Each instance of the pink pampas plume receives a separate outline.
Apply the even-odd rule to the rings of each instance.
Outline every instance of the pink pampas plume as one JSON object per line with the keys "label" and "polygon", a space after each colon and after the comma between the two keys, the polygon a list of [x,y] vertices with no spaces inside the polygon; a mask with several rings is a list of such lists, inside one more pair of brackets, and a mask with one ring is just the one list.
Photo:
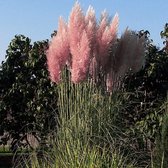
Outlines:
{"label": "pink pampas plume", "polygon": [[112,40],[117,38],[117,34],[119,22],[119,17],[117,12],[114,16],[112,21],[110,25],[110,29],[112,37]]}
{"label": "pink pampas plume", "polygon": [[107,25],[106,28],[102,35],[101,40],[99,44],[99,51],[98,53],[100,57],[100,63],[103,68],[105,68],[109,60],[109,51],[112,39],[111,32],[110,33],[110,29]]}
{"label": "pink pampas plume", "polygon": [[53,37],[49,46],[49,48],[47,52],[47,59],[48,69],[50,73],[50,77],[52,81],[58,83],[60,80],[60,75],[62,70],[69,58],[70,53],[69,50],[69,41],[68,37],[67,26],[66,24],[60,16],[58,27],[57,35]]}
{"label": "pink pampas plume", "polygon": [[72,82],[77,83],[78,83],[86,79],[88,73],[90,62],[90,52],[89,39],[88,39],[86,31],[83,31],[80,43],[78,47],[78,56],[73,59],[72,64],[72,77],[71,75]]}
{"label": "pink pampas plume", "polygon": [[116,42],[117,38],[118,24],[119,21],[118,14],[116,14],[110,24],[110,21],[106,12],[103,12],[101,16],[101,18],[97,31],[96,39],[97,37],[97,43],[96,50],[94,51],[96,60],[95,58],[94,60],[93,58],[90,69],[91,73],[92,74],[95,81],[97,80],[96,77],[99,73],[100,71],[106,74],[110,71],[111,71],[111,68],[114,54],[111,54],[111,52],[109,52]]}
{"label": "pink pampas plume", "polygon": [[78,56],[78,49],[81,38],[82,33],[85,28],[85,18],[82,10],[79,3],[77,1],[72,9],[69,19],[68,26],[68,30],[70,45],[70,49],[72,56],[72,60],[76,57]]}
{"label": "pink pampas plume", "polygon": [[87,11],[85,16],[78,2],[76,2],[70,14],[68,25],[68,27],[65,23],[60,17],[59,21],[59,25],[57,35],[53,37],[49,46],[47,53],[47,58],[48,68],[52,81],[56,82],[60,82],[60,75],[63,68],[67,63],[71,72],[71,79],[73,83],[78,83],[86,79],[90,74],[93,78],[93,81],[98,82],[97,84],[102,84],[103,87],[106,82],[107,90],[110,92],[118,87],[118,83],[120,83],[127,70],[132,69],[135,73],[141,68],[144,61],[144,57],[145,51],[144,45],[145,41],[144,37],[140,38],[136,35],[136,33],[127,29],[119,40],[117,37],[118,26],[119,20],[117,13],[110,22],[107,12],[102,12],[101,18],[99,24],[97,24],[94,9],[90,6]]}
{"label": "pink pampas plume", "polygon": [[85,27],[88,38],[89,38],[91,50],[91,55],[93,58],[93,53],[96,47],[96,33],[97,25],[96,21],[95,12],[93,8],[94,7],[89,6],[89,7],[86,13],[85,19],[86,27]]}
{"label": "pink pampas plume", "polygon": [[96,65],[92,63],[94,59],[96,52],[97,43],[96,42],[96,37],[97,25],[96,21],[95,12],[93,8],[94,7],[89,6],[89,7],[86,13],[85,20],[86,24],[86,28],[87,36],[90,42],[90,63],[89,72],[93,77],[93,73],[95,66]]}
{"label": "pink pampas plume", "polygon": [[96,69],[97,72],[95,73],[98,74],[102,69],[102,65],[104,68],[104,61],[108,54],[107,48],[109,41],[108,34],[109,36],[109,29],[108,24],[109,26],[108,17],[108,16],[106,12],[103,12],[101,15],[101,19],[99,24],[97,28],[96,36],[96,40],[97,42],[95,51],[94,52],[96,53],[94,53],[97,66]]}
{"label": "pink pampas plume", "polygon": [[[91,49],[90,45],[91,43],[91,39],[93,40],[94,29],[95,23],[94,17],[94,13],[93,9],[90,8],[86,17],[85,17],[81,8],[78,2],[77,2],[73,8],[71,13],[70,16],[68,27],[69,31],[68,30],[70,41],[70,51],[72,55],[71,77],[71,80],[75,83],[77,83],[83,81],[87,76],[89,68],[91,57]],[[89,40],[87,33],[89,34],[90,38]]]}
{"label": "pink pampas plume", "polygon": [[107,15],[105,12],[103,15],[102,13],[102,17],[97,33],[98,51],[98,61],[102,67],[104,69],[108,69],[107,65],[108,65],[111,58],[110,57],[109,51],[111,47],[115,42],[117,37],[118,23],[118,14],[115,15],[111,23],[111,25],[108,20]]}
{"label": "pink pampas plume", "polygon": [[117,46],[117,36],[119,21],[118,13],[117,12],[114,16],[110,25],[111,39],[109,52],[109,56],[106,62],[106,70],[105,70],[107,74],[107,82],[106,80],[107,86],[107,90],[112,90],[112,87],[114,87],[114,80],[115,76],[114,78],[115,73],[113,71],[113,66],[117,66],[115,65],[114,65],[116,61],[115,60],[115,54]]}
{"label": "pink pampas plume", "polygon": [[89,39],[90,43],[90,62],[89,73],[94,79],[97,75],[96,74],[97,70],[95,69],[97,69],[97,65],[95,57],[96,57],[97,53],[97,41],[96,37],[97,29],[97,24],[95,15],[95,11],[94,11],[93,7],[89,6],[89,7],[86,13],[85,19],[86,25],[86,29],[87,35]]}

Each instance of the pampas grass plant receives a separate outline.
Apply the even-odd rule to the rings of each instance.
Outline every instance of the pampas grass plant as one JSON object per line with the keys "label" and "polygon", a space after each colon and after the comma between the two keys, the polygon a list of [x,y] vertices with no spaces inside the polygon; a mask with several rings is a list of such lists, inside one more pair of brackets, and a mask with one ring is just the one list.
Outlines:
{"label": "pampas grass plant", "polygon": [[[138,164],[133,160],[134,152],[133,147],[129,144],[128,137],[125,130],[124,123],[121,123],[122,113],[125,103],[126,95],[115,92],[116,88],[124,75],[129,68],[133,68],[136,62],[136,70],[140,69],[142,62],[144,54],[144,39],[141,43],[135,33],[127,30],[120,39],[117,38],[118,20],[118,14],[115,15],[112,21],[110,21],[107,13],[103,11],[99,24],[95,19],[95,13],[92,7],[89,8],[85,16],[78,2],[76,2],[71,12],[68,25],[60,18],[57,35],[52,38],[47,54],[47,62],[50,75],[52,81],[57,83],[58,95],[58,109],[59,113],[58,122],[59,120],[56,136],[47,152],[47,157],[43,157],[39,158],[38,155],[32,155],[30,162],[30,167],[37,167],[74,168],[119,168],[132,167]],[[137,54],[135,58],[135,50],[140,50]],[[128,58],[131,62],[127,61]]]}

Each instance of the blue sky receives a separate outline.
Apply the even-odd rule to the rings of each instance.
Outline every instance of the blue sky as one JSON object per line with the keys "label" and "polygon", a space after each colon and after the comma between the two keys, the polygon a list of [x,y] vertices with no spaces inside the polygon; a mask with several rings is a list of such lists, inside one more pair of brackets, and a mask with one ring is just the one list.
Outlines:
{"label": "blue sky", "polygon": [[[57,29],[57,25],[58,19],[60,15],[64,17],[67,21],[69,14],[75,1],[76,0],[11,0],[0,0],[0,62],[5,59],[5,52],[7,48],[9,43],[16,34],[22,34],[29,37],[33,41],[31,42],[42,40],[49,39],[52,32]],[[119,35],[128,27],[133,30],[148,30],[151,34],[150,38],[154,40],[154,44],[158,46],[162,47],[162,41],[160,37],[160,31],[163,30],[165,23],[168,23],[168,0],[140,0],[142,1],[134,0],[78,0],[85,12],[90,4],[95,8],[97,18],[99,18],[101,12],[105,9],[112,17],[117,11],[120,19],[119,28]]]}

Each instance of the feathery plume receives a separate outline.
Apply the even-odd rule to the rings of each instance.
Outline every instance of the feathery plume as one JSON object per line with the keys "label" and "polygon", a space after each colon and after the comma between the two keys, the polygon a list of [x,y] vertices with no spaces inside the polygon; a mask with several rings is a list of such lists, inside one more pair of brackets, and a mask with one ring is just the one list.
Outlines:
{"label": "feathery plume", "polygon": [[[131,41],[131,33],[127,28],[126,30],[119,40],[118,44],[117,45],[116,54],[115,52],[114,58],[113,69],[115,73],[119,73],[119,71],[121,71],[125,72],[126,68],[127,68],[128,64],[125,64],[129,61],[131,61],[131,60],[127,58],[129,58],[131,53],[129,52],[132,52],[134,50],[134,46],[131,46],[130,39]],[[131,49],[131,50],[128,49],[132,48]],[[131,44],[134,45],[136,44]]]}
{"label": "feathery plume", "polygon": [[123,60],[126,66],[125,67],[125,71],[126,71],[129,69],[133,70],[133,72],[135,72],[139,71],[142,67],[144,63],[145,49],[144,45],[145,41],[145,39],[143,35],[140,39],[138,36],[135,31],[131,31],[127,29],[125,32],[124,39],[125,37],[125,41],[127,41],[127,45],[126,43],[124,48],[125,52],[125,58],[124,56]]}
{"label": "feathery plume", "polygon": [[84,30],[82,34],[81,40],[78,48],[78,54],[79,54],[77,58],[76,56],[74,60],[73,58],[72,65],[72,82],[77,83],[78,83],[86,79],[88,73],[90,62],[90,52],[89,39],[88,39],[86,31]]}
{"label": "feathery plume", "polygon": [[106,71],[109,67],[109,63],[112,58],[109,58],[112,56],[109,53],[111,46],[115,44],[117,38],[118,22],[118,14],[115,15],[110,25],[108,22],[108,19],[106,14],[102,14],[102,21],[101,19],[100,25],[98,31],[98,40],[97,38],[98,44],[98,52],[100,64],[103,68]]}
{"label": "feathery plume", "polygon": [[110,22],[108,14],[106,11],[102,12],[101,17],[99,24],[97,24],[95,14],[93,7],[89,6],[85,16],[79,4],[80,3],[76,2],[70,14],[68,25],[60,17],[59,21],[57,35],[53,37],[49,46],[47,53],[47,58],[48,68],[52,81],[56,82],[60,82],[60,75],[63,68],[67,63],[69,64],[71,73],[71,79],[73,83],[78,83],[86,79],[89,73],[91,74],[95,82],[102,80],[103,86],[106,81],[107,90],[110,92],[118,87],[117,84],[121,81],[127,70],[131,68],[136,73],[142,66],[144,62],[145,48],[144,46],[145,42],[145,38],[143,37],[139,38],[136,33],[127,29],[125,31],[122,35],[120,39],[117,39],[117,35],[119,19],[117,12]]}
{"label": "feathery plume", "polygon": [[66,64],[66,63],[69,58],[68,58],[70,54],[69,49],[69,41],[68,37],[67,26],[66,24],[61,17],[60,17],[58,25],[58,31],[56,36],[54,36],[50,43],[49,48],[47,52],[47,59],[48,69],[50,73],[50,76],[52,81],[57,83],[60,81],[60,77],[61,71]]}
{"label": "feathery plume", "polygon": [[[91,39],[93,42],[94,37],[95,27],[95,19],[94,12],[92,8],[89,9],[86,18],[84,15],[79,3],[77,2],[71,12],[69,22],[68,28],[69,28],[70,45],[70,49],[72,56],[72,61],[71,74],[72,74],[71,78],[74,83],[77,83],[85,79],[87,75],[89,68],[91,57],[91,49],[90,44],[91,46]],[[90,38],[90,39],[88,38],[89,36]]]}
{"label": "feathery plume", "polygon": [[77,52],[81,37],[81,33],[82,35],[84,28],[85,30],[85,18],[82,10],[79,3],[77,1],[72,9],[69,20],[68,25],[68,29],[70,45],[70,49],[72,56],[73,57],[75,57],[71,59],[74,60],[73,59],[78,56],[78,52]]}
{"label": "feathery plume", "polygon": [[90,45],[92,53],[91,55],[93,55],[93,50],[95,49],[96,45],[96,28],[97,26],[96,21],[95,12],[93,8],[94,7],[89,6],[88,10],[87,10],[85,18],[86,28],[85,27],[86,31],[86,32],[90,42]]}
{"label": "feathery plume", "polygon": [[97,40],[97,51],[95,55],[97,63],[100,65],[103,64],[104,59],[105,59],[104,57],[108,54],[107,47],[109,41],[108,37],[107,39],[109,33],[108,22],[107,14],[105,12],[101,14],[101,18],[100,22],[98,26],[96,38]]}
{"label": "feathery plume", "polygon": [[92,6],[89,6],[87,11],[86,14],[85,19],[87,26],[89,22],[90,21],[94,23],[96,23],[95,14],[95,12]]}
{"label": "feathery plume", "polygon": [[97,77],[96,72],[97,65],[96,62],[95,57],[97,54],[97,41],[96,37],[97,29],[97,24],[95,15],[95,11],[94,11],[93,7],[89,6],[89,7],[86,13],[85,19],[86,25],[86,29],[87,35],[89,39],[90,43],[90,61],[89,70],[89,74],[95,79],[96,75]]}
{"label": "feathery plume", "polygon": [[139,39],[139,38],[134,31],[129,31],[131,30],[126,29],[124,33],[121,37],[118,43],[115,55],[114,54],[113,66],[113,70],[118,78],[122,79],[122,78],[129,69],[131,69],[134,71],[132,72],[137,72],[141,68],[143,64],[145,51],[144,42],[144,38]]}
{"label": "feathery plume", "polygon": [[115,61],[114,58],[117,46],[117,34],[118,30],[119,18],[117,13],[116,13],[113,18],[109,27],[111,28],[109,28],[110,30],[110,44],[108,48],[108,51],[109,55],[107,57],[105,64],[105,70],[107,73],[113,70],[112,69],[112,68]]}
{"label": "feathery plume", "polygon": [[131,69],[134,71],[132,72],[137,72],[144,66],[145,60],[145,36],[140,37],[140,39],[137,35],[136,38],[137,36],[136,44],[133,57],[134,57],[134,61],[131,66]]}
{"label": "feathery plume", "polygon": [[112,35],[112,39],[113,39],[117,38],[117,34],[119,22],[119,17],[117,12],[114,16],[112,21],[110,25],[110,30]]}

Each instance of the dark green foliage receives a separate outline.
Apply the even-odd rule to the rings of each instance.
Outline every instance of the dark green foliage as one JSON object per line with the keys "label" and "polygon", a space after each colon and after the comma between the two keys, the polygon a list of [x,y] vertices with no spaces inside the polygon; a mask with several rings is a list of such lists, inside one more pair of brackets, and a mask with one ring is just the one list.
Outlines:
{"label": "dark green foliage", "polygon": [[[124,90],[130,93],[129,100],[128,98],[129,104],[126,110],[127,115],[126,118],[134,131],[136,136],[138,134],[142,134],[142,138],[139,144],[142,148],[150,150],[156,142],[156,136],[161,127],[163,118],[165,111],[162,107],[162,105],[166,98],[168,87],[168,55],[164,49],[160,49],[153,45],[152,41],[148,40],[147,47],[146,58],[146,62],[144,68],[139,72],[135,74],[130,74],[126,76],[124,84]],[[142,33],[146,33],[148,32],[140,32],[140,36]],[[147,33],[146,37],[149,39]]]}
{"label": "dark green foliage", "polygon": [[48,77],[48,72],[46,66],[46,57],[45,52],[48,46],[48,41],[35,42],[32,46],[30,39],[22,35],[17,35],[11,42],[6,53],[6,60],[2,63],[0,71],[0,131],[0,135],[4,137],[0,140],[4,144],[10,139],[12,139],[12,148],[17,145],[23,140],[27,138],[27,133],[31,131],[33,135],[40,140],[43,136],[47,136],[49,129],[54,129],[56,124],[57,103],[57,99],[56,88],[50,81]]}
{"label": "dark green foliage", "polygon": [[153,153],[154,163],[155,167],[166,167],[164,168],[168,167],[168,98],[167,100],[163,105],[163,107],[165,111],[165,115],[163,117],[163,121],[161,125],[161,128],[157,135],[156,142],[156,148]]}
{"label": "dark green foliage", "polygon": [[162,43],[165,44],[164,50],[168,53],[168,23],[166,23],[163,31],[160,32],[162,33],[160,33],[162,38],[166,40]]}

